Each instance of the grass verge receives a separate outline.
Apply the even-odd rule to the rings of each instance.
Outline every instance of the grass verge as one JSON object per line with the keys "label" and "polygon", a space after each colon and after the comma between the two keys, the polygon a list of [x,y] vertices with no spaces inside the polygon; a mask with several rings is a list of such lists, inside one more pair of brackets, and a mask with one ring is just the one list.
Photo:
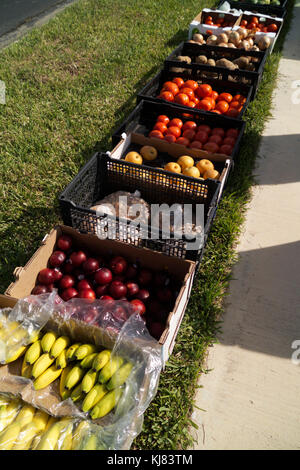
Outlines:
{"label": "grass verge", "polygon": [[[0,107],[0,233],[1,241],[0,264],[0,288],[3,292],[11,280],[14,268],[24,264],[37,248],[45,233],[61,220],[56,197],[96,149],[108,149],[112,131],[134,107],[136,94],[159,68],[167,55],[186,37],[188,24],[203,6],[212,6],[215,2],[192,0],[167,0],[163,2],[120,0],[113,2],[106,0],[80,0],[42,28],[34,30],[19,42],[1,52],[0,77],[6,84],[8,104]],[[161,379],[157,395],[146,412],[143,431],[135,441],[134,447],[142,449],[185,449],[192,445],[190,416],[199,373],[205,371],[205,358],[208,346],[215,342],[232,265],[236,258],[234,249],[242,223],[253,180],[252,173],[265,120],[270,114],[271,94],[275,84],[281,48],[291,17],[291,6],[274,53],[267,62],[263,80],[256,98],[246,113],[247,126],[239,159],[231,176],[215,221],[199,276],[196,280],[186,315],[178,336],[174,352]]]}

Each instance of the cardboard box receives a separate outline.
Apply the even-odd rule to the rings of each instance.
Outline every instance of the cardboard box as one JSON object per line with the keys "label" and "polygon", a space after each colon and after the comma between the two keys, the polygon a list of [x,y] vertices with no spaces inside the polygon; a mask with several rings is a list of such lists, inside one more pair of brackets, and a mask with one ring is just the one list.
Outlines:
{"label": "cardboard box", "polygon": [[[195,30],[202,34],[207,34],[207,31],[210,30],[217,35],[229,30],[230,30],[235,26],[239,25],[241,16],[239,12],[237,13],[226,13],[221,10],[213,10],[205,8],[196,16],[189,26],[188,39],[192,39]],[[213,17],[219,15],[217,14],[222,14],[226,20],[232,20],[232,26],[224,27],[220,27],[213,25],[206,25],[205,22],[208,15]]]}
{"label": "cardboard box", "polygon": [[6,300],[1,300],[7,303],[29,296],[35,284],[39,271],[47,266],[48,260],[55,248],[57,239],[63,234],[67,234],[71,236],[77,246],[99,255],[110,252],[120,255],[133,262],[139,259],[142,266],[150,269],[159,271],[167,267],[171,273],[173,273],[181,284],[181,288],[172,311],[170,312],[166,322],[166,328],[158,342],[162,348],[162,354],[164,365],[172,352],[177,334],[185,312],[191,292],[195,270],[195,262],[169,256],[144,248],[140,248],[115,240],[100,240],[97,236],[90,234],[83,234],[68,226],[57,226],[48,234],[43,239],[41,245],[24,267],[20,267],[15,270],[16,276],[16,281],[10,284],[5,292]]}

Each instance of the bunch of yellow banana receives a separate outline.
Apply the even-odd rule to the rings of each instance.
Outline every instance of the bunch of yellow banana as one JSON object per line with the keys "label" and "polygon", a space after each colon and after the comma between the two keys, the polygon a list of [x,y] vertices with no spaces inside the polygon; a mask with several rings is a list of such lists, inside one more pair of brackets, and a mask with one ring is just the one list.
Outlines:
{"label": "bunch of yellow banana", "polygon": [[[9,320],[9,319],[2,316],[0,322],[0,340],[5,344],[6,350],[6,357],[5,362],[8,363],[15,361],[25,353],[27,349],[29,344],[36,342],[39,338],[40,334],[38,330],[35,330],[31,333],[29,333],[27,328],[23,324],[16,321]],[[22,343],[27,343],[27,345],[23,345]]]}
{"label": "bunch of yellow banana", "polygon": [[104,448],[102,443],[98,442],[97,434],[93,434],[88,421],[80,421],[66,417],[59,419],[49,415],[43,411],[35,408],[16,399],[11,400],[0,396],[0,450],[80,450],[99,450]]}

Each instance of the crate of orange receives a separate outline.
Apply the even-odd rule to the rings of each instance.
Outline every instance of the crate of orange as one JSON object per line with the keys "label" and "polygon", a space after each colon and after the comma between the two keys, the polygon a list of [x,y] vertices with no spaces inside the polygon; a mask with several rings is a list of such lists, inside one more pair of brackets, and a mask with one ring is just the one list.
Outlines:
{"label": "crate of orange", "polygon": [[[121,139],[131,134],[143,145],[153,145],[162,151],[168,154],[168,147],[172,143],[173,153],[179,157],[184,154],[189,154],[196,160],[204,158],[214,161],[225,161],[229,158],[234,160],[238,154],[245,127],[245,121],[228,118],[214,113],[206,113],[193,109],[188,114],[169,103],[161,103],[142,100],[132,112],[115,131],[112,136],[113,147],[117,146]],[[215,137],[216,133],[223,138]]]}
{"label": "crate of orange", "polygon": [[203,77],[203,70],[196,73],[189,69],[182,66],[182,72],[172,72],[167,65],[138,93],[137,102],[141,101],[142,99],[147,100],[163,102],[169,102],[181,109],[196,109],[206,113],[212,113],[221,115],[235,119],[241,119],[248,105],[253,93],[253,86],[226,80],[208,79],[205,72]]}
{"label": "crate of orange", "polygon": [[[253,91],[251,99],[255,99],[256,91],[261,80],[267,56],[266,51],[247,51],[247,54],[243,49],[233,48],[227,48],[215,45],[200,44],[187,42],[183,42],[165,59],[165,64],[169,67],[180,69],[184,57],[191,62],[184,61],[184,67],[191,70],[196,74],[200,71],[205,75],[222,80],[228,80],[237,83],[247,84],[253,86]],[[225,66],[228,63],[225,61],[230,61],[230,65],[237,63],[242,56],[247,56],[250,65],[247,69],[238,67],[234,70]],[[206,57],[207,63],[203,62]],[[212,60],[214,65],[209,61]]]}

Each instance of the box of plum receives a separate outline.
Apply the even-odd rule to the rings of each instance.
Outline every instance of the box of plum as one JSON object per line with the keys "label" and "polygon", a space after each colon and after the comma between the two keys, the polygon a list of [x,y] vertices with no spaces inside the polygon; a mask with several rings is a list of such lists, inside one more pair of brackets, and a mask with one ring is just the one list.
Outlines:
{"label": "box of plum", "polygon": [[[67,303],[72,299],[86,299],[89,305],[87,315],[80,316],[83,321],[97,326],[97,318],[91,309],[92,303],[99,299],[110,308],[115,302],[115,313],[121,321],[129,313],[139,314],[145,322],[150,334],[158,341],[162,348],[163,363],[165,363],[172,351],[177,333],[183,317],[189,298],[195,272],[195,262],[165,255],[146,248],[139,248],[119,241],[107,239],[103,240],[92,234],[83,234],[68,226],[56,226],[43,240],[41,245],[24,267],[15,269],[16,280],[7,289],[4,295],[16,299],[21,299],[31,294],[39,295],[56,290],[62,301]],[[124,309],[121,308],[124,300]]]}

